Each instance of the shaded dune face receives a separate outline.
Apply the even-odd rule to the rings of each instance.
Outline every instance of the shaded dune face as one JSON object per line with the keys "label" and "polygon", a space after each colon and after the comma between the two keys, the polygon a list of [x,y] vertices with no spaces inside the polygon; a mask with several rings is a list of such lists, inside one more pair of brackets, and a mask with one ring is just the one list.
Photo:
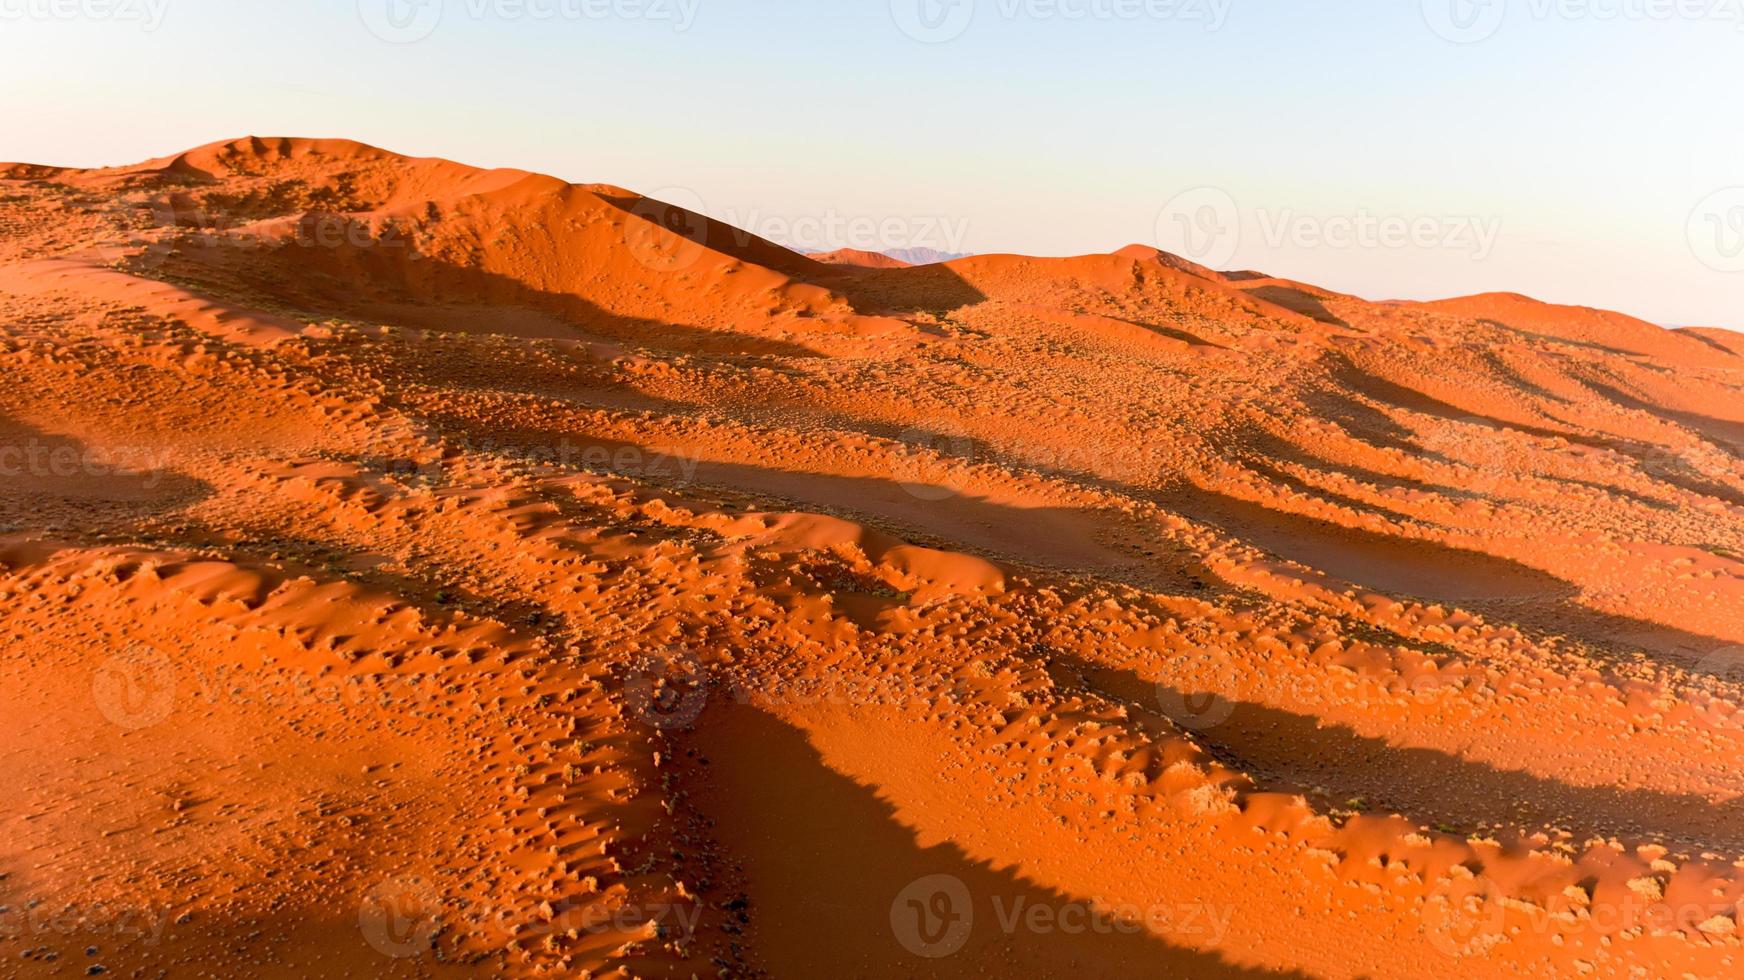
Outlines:
{"label": "shaded dune face", "polygon": [[813,258],[628,190],[399,155],[348,141],[246,138],[112,171],[0,165],[0,759],[12,773],[0,813],[0,974],[269,976],[1317,976],[1737,976],[1744,740],[1744,337],[1721,329],[1666,331],[1621,315],[1503,295],[1380,304],[1256,272],[1221,273],[1146,247],[1061,259],[989,255],[918,266],[847,251]]}

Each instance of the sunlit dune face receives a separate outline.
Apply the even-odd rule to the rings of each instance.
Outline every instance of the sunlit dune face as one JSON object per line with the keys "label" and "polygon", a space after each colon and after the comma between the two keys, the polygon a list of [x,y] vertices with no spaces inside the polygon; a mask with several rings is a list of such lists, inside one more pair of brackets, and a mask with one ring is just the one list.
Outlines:
{"label": "sunlit dune face", "polygon": [[1738,972],[1744,679],[1744,339],[1502,295],[1384,305],[1258,272],[1223,273],[1148,247],[1060,260],[991,255],[919,264],[860,250],[808,256],[631,191],[398,155],[345,141],[243,139],[116,171],[10,168],[0,180],[0,758],[12,772],[0,819],[0,974],[23,976],[1302,976],[1728,976]]}

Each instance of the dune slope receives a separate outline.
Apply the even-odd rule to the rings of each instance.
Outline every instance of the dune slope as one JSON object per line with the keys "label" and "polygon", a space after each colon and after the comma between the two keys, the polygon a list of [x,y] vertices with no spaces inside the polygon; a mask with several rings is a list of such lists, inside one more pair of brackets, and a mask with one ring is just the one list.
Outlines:
{"label": "dune slope", "polygon": [[110,171],[0,164],[0,757],[15,775],[0,795],[0,974],[165,976],[1292,976],[1737,976],[1744,858],[1744,348],[1725,330],[1664,331],[1624,316],[1503,296],[1381,304],[1258,273],[1219,273],[1144,247],[1065,259],[988,255],[923,266],[832,256],[822,262],[627,190],[403,156],[348,141],[246,138]]}

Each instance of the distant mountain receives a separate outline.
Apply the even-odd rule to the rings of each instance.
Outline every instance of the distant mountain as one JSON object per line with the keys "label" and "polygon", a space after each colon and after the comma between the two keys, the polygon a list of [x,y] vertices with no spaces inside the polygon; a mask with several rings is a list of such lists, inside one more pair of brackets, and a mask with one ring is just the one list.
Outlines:
{"label": "distant mountain", "polygon": [[882,254],[911,265],[924,265],[940,263],[969,257],[975,253],[948,253],[924,247],[883,250]]}
{"label": "distant mountain", "polygon": [[847,265],[868,268],[886,269],[910,267],[912,264],[882,252],[872,252],[854,249],[840,249],[835,251],[812,253],[808,256],[816,261],[831,265]]}
{"label": "distant mountain", "polygon": [[970,257],[975,253],[948,253],[929,248],[918,247],[912,248],[889,249],[876,252],[847,248],[830,251],[814,250],[799,250],[815,260],[831,264],[847,264],[874,267],[886,267],[883,263],[869,257],[875,256],[891,259],[903,266],[930,265]]}

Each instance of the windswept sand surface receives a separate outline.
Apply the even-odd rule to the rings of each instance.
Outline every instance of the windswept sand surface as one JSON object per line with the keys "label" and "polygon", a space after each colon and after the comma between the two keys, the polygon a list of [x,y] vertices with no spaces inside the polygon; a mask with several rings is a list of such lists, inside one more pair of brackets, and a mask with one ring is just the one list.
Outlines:
{"label": "windswept sand surface", "polygon": [[1115,976],[1740,976],[1744,865],[1744,339],[1498,294],[1434,303],[1375,303],[1256,273],[1217,273],[1145,247],[1061,260],[989,255],[918,267],[849,253],[818,261],[616,188],[410,158],[343,141],[244,139],[112,171],[0,164],[0,877],[0,975],[163,977],[727,976],[822,977]]}

